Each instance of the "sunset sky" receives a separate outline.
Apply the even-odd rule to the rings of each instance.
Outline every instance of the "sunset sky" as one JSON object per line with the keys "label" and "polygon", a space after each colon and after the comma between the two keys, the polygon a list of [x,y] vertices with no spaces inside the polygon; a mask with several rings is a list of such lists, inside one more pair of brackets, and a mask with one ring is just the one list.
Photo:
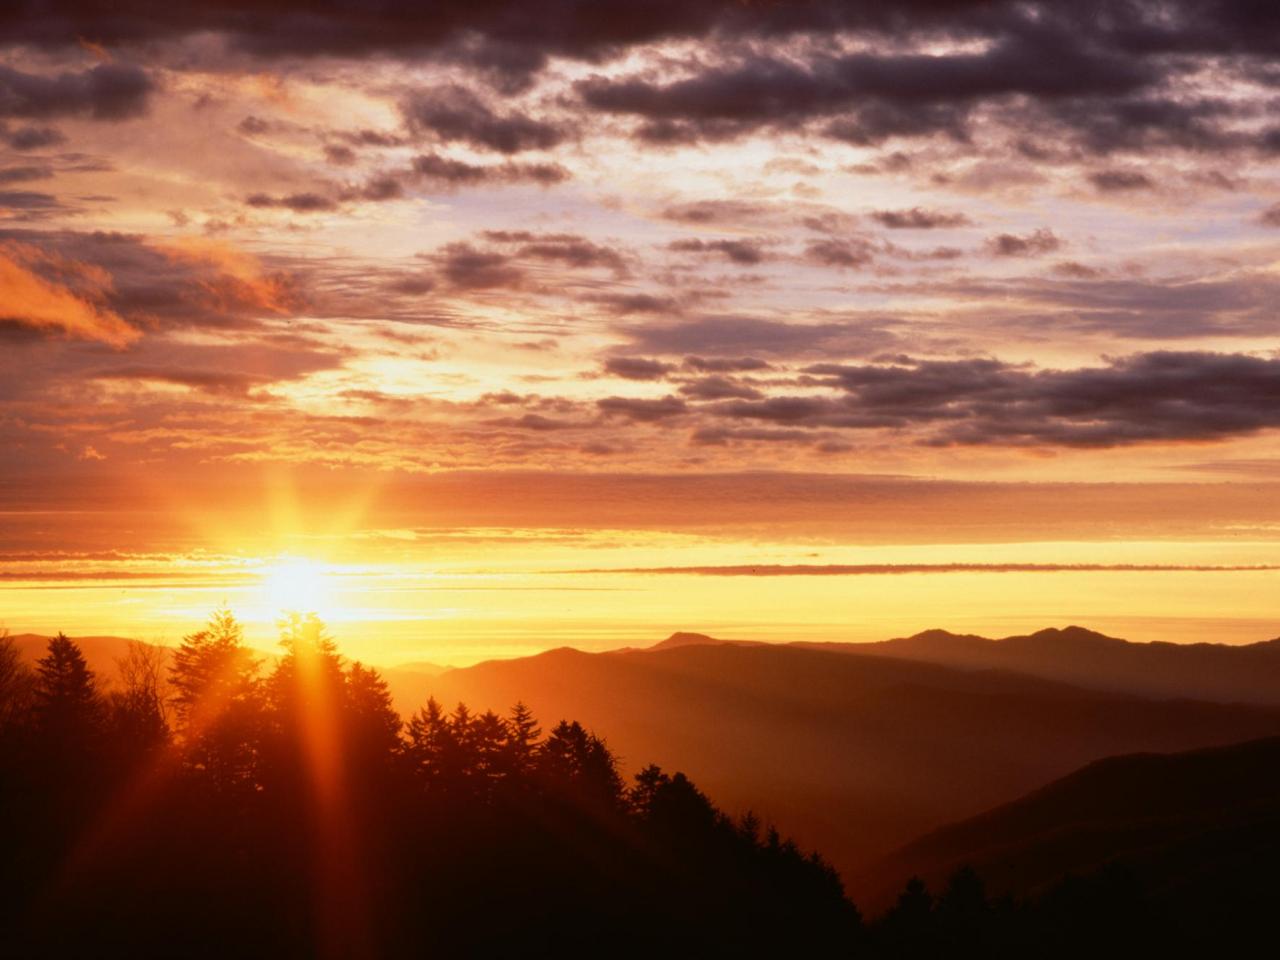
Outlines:
{"label": "sunset sky", "polygon": [[748,639],[881,639],[932,627],[1000,635],[1074,622],[1136,640],[1249,642],[1280,635],[1280,6],[1220,0],[1090,3],[557,0],[550,2],[172,3],[159,18],[152,4],[16,0],[0,8],[0,619],[11,632],[115,634],[174,641],[225,602],[265,648],[283,606],[317,609],[351,655],[386,663],[425,660],[458,664],[567,644],[593,649],[652,642],[679,628]]}

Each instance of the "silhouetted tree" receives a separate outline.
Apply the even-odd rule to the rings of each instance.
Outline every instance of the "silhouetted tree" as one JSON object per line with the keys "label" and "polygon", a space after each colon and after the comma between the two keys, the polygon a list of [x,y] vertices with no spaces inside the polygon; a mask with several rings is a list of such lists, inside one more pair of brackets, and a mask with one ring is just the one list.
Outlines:
{"label": "silhouetted tree", "polygon": [[920,877],[911,877],[894,905],[883,918],[879,926],[880,939],[885,953],[891,957],[923,958],[937,955],[938,942],[934,912],[934,899]]}
{"label": "silhouetted tree", "polygon": [[108,695],[108,711],[113,740],[132,757],[143,756],[166,742],[170,736],[165,699],[164,652],[162,648],[130,640],[126,654],[117,660],[117,671],[121,689],[113,691]]}
{"label": "silhouetted tree", "polygon": [[29,715],[35,684],[34,674],[22,661],[19,650],[7,631],[0,630],[0,739],[15,730]]}
{"label": "silhouetted tree", "polygon": [[94,677],[78,645],[59,632],[49,643],[46,655],[37,661],[35,691],[35,726],[49,750],[85,752],[93,747],[101,728],[103,717],[103,703]]}
{"label": "silhouetted tree", "polygon": [[205,629],[186,636],[174,655],[169,677],[186,761],[193,768],[205,772],[210,787],[215,790],[252,790],[256,782],[256,763],[260,746],[262,703],[259,693],[258,662],[243,643],[243,629],[228,610],[215,611]]}
{"label": "silhouetted tree", "polygon": [[536,770],[543,781],[561,792],[571,793],[579,801],[610,808],[616,806],[623,796],[623,784],[617,769],[617,763],[604,741],[590,733],[576,721],[561,721],[539,747]]}

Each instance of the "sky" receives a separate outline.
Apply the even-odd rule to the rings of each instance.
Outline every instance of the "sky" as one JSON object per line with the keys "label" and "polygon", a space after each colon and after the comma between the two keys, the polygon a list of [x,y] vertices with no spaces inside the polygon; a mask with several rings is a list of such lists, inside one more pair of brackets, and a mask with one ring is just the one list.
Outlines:
{"label": "sky", "polygon": [[316,608],[352,655],[379,662],[466,662],[568,644],[594,649],[651,642],[678,628],[751,639],[874,640],[935,627],[1002,635],[1075,622],[1137,640],[1248,642],[1280,635],[1280,178],[1280,8],[1265,2],[697,2],[267,3],[15,2],[0,10],[0,619],[11,632],[120,634],[174,642],[225,603],[267,647],[283,607]]}

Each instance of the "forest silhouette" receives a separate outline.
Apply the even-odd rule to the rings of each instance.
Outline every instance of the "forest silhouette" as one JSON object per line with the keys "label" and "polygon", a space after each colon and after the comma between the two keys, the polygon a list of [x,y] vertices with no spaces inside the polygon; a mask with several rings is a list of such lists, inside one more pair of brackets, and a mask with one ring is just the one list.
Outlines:
{"label": "forest silhouette", "polygon": [[[621,761],[598,734],[567,718],[545,728],[521,702],[505,716],[429,701],[404,722],[377,671],[345,659],[316,617],[292,615],[281,623],[281,654],[267,665],[246,646],[239,622],[223,610],[173,652],[132,644],[109,690],[99,683],[77,644],[59,633],[31,670],[0,637],[0,813],[6,851],[0,865],[0,956],[31,957],[323,957],[669,955],[932,957],[1144,953],[1162,945],[1224,942],[1221,910],[1198,917],[1152,897],[1122,865],[1061,881],[1030,900],[988,896],[979,875],[963,867],[935,894],[912,880],[889,911],[868,921],[846,897],[840,878],[818,853],[806,853],[754,815],[726,815],[683,774],[647,765],[624,781]],[[1228,929],[1247,936],[1248,917]]]}

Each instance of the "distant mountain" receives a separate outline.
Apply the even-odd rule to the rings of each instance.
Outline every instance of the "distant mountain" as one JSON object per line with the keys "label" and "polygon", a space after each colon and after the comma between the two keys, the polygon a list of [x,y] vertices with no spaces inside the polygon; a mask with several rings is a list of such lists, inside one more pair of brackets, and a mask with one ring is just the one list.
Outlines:
{"label": "distant mountain", "polygon": [[1280,639],[1238,646],[1209,643],[1181,644],[1163,642],[1133,643],[1076,626],[995,640],[934,629],[907,637],[872,643],[800,643],[805,648],[864,655],[887,656],[965,668],[1010,670],[1098,690],[1116,691],[1158,697],[1186,697],[1224,702],[1280,704]]}
{"label": "distant mountain", "polygon": [[625,761],[652,760],[669,770],[684,770],[731,810],[753,805],[756,812],[829,855],[846,875],[933,827],[987,809],[1102,757],[1125,752],[1183,750],[1280,733],[1280,709],[1150,699],[1080,690],[1057,682],[1005,672],[962,669],[896,658],[772,645],[685,643],[663,649],[592,654],[565,648],[526,658],[488,662],[432,677],[423,687],[449,708],[461,700],[476,709],[506,711],[519,699],[527,703],[545,726],[571,716],[606,734]]}
{"label": "distant mountain", "polygon": [[717,639],[701,633],[677,631],[647,649],[652,651],[670,649],[687,646],[714,645],[730,642]]}
{"label": "distant mountain", "polygon": [[890,896],[912,874],[938,884],[958,865],[967,864],[978,870],[993,893],[1033,894],[1067,874],[1085,875],[1114,862],[1124,863],[1157,895],[1178,898],[1220,897],[1225,886],[1262,874],[1274,885],[1274,866],[1280,856],[1280,737],[1174,754],[1140,754],[1099,760],[1020,799],[973,818],[938,830],[908,845],[868,871]]}
{"label": "distant mountain", "polygon": [[387,669],[391,669],[418,674],[424,674],[432,676],[438,675],[452,668],[447,666],[425,661],[412,661],[398,664]]}

